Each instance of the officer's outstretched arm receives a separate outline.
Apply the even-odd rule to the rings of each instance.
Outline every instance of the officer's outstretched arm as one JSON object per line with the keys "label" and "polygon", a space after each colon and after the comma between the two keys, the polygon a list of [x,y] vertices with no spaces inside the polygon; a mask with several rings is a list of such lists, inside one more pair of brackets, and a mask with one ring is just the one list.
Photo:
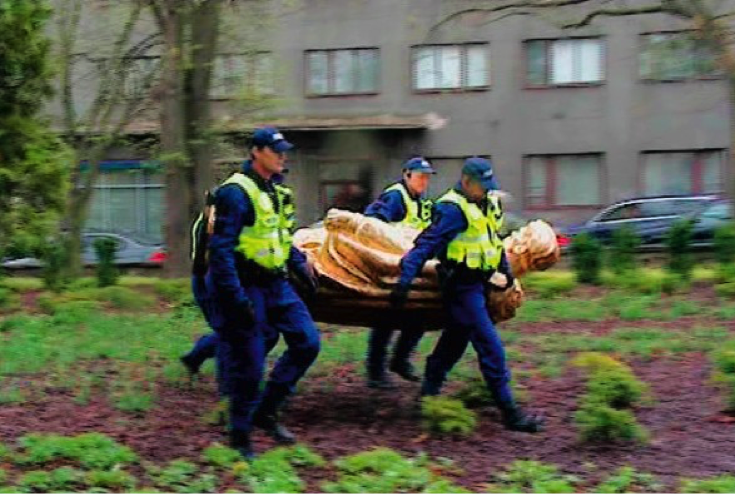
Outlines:
{"label": "officer's outstretched arm", "polygon": [[437,203],[433,210],[431,225],[416,238],[414,246],[401,260],[401,273],[399,286],[408,289],[413,281],[419,274],[428,260],[436,256],[445,249],[453,239],[467,228],[467,223],[459,207],[450,203]]}

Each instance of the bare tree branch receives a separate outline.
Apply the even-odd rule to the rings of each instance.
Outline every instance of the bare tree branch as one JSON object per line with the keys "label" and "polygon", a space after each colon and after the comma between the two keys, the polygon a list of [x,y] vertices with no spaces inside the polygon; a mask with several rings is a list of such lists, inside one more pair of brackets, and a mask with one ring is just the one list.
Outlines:
{"label": "bare tree branch", "polygon": [[122,89],[124,84],[124,72],[121,70],[124,63],[123,55],[126,50],[133,33],[134,28],[138,20],[141,13],[141,4],[136,4],[126,21],[117,39],[114,44],[114,49],[111,56],[108,61],[111,65],[102,72],[98,90],[94,101],[90,110],[88,120],[90,129],[100,126],[96,124],[102,114],[108,113],[109,107],[113,107],[122,93]]}
{"label": "bare tree branch", "polygon": [[62,61],[60,65],[61,93],[65,131],[74,142],[77,137],[78,123],[73,92],[73,68],[75,64],[74,53],[81,16],[81,0],[73,0],[72,5],[66,4],[69,8],[63,9],[64,14],[60,16],[58,22],[60,54]]}
{"label": "bare tree branch", "polygon": [[662,13],[669,13],[661,4],[642,7],[632,8],[626,9],[622,8],[618,9],[600,9],[589,13],[579,21],[562,24],[562,28],[566,29],[579,28],[589,25],[593,20],[599,17],[614,17],[631,16],[647,14]]}
{"label": "bare tree branch", "polygon": [[[591,0],[518,0],[518,1],[507,3],[493,7],[479,7],[462,9],[452,13],[430,28],[429,35],[434,33],[443,26],[454,20],[467,15],[482,13],[489,14],[507,11],[508,10],[539,9],[556,8],[577,5],[591,2]],[[517,15],[528,15],[528,11],[527,13]],[[504,18],[511,15],[505,15]]]}

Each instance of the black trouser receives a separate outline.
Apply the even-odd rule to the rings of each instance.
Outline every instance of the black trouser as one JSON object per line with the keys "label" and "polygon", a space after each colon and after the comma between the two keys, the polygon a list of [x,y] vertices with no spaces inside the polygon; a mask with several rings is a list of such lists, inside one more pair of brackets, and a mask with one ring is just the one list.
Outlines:
{"label": "black trouser", "polygon": [[[371,378],[381,378],[384,374],[388,348],[394,329],[382,327],[372,329],[370,334],[368,347],[367,362],[367,367],[368,373]],[[402,329],[393,349],[392,365],[400,366],[408,362],[412,353],[416,348],[424,333],[423,329],[414,329]]]}

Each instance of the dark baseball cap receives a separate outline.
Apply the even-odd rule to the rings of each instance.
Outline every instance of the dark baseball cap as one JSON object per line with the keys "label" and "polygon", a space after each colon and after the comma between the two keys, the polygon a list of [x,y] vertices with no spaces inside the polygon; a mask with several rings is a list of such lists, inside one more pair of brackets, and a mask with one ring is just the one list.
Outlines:
{"label": "dark baseball cap", "polygon": [[484,158],[476,157],[471,157],[466,160],[462,170],[462,174],[471,177],[480,183],[485,190],[498,190],[499,188],[494,176],[492,165],[490,161]]}
{"label": "dark baseball cap", "polygon": [[252,146],[257,147],[267,146],[277,152],[285,152],[293,148],[294,145],[285,140],[284,136],[274,127],[263,127],[255,130],[252,137]]}
{"label": "dark baseball cap", "polygon": [[403,170],[408,171],[420,173],[435,174],[437,173],[432,166],[427,160],[422,157],[413,157],[403,164]]}

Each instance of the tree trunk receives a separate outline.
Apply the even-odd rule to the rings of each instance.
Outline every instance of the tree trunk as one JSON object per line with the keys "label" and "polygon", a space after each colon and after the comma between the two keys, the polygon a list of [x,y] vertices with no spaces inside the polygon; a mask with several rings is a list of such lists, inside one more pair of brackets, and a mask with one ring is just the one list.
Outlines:
{"label": "tree trunk", "polygon": [[185,42],[184,35],[184,13],[175,1],[173,5],[166,9],[163,16],[162,30],[166,47],[163,62],[161,114],[160,112],[162,160],[166,168],[166,181],[165,204],[166,217],[165,234],[167,249],[167,260],[165,266],[165,274],[170,277],[180,277],[187,276],[189,272],[188,226],[191,214],[192,194],[191,179],[193,171],[188,160],[186,145],[186,123],[183,67],[184,61],[182,57]]}
{"label": "tree trunk", "polygon": [[192,67],[187,74],[187,128],[189,152],[194,169],[193,184],[194,195],[192,217],[203,205],[204,192],[212,186],[212,175],[213,142],[211,130],[211,106],[209,98],[214,59],[217,47],[219,18],[221,7],[221,0],[211,0],[202,4],[194,10],[191,22],[196,25],[196,29],[192,29],[191,52]]}
{"label": "tree trunk", "polygon": [[81,261],[82,251],[82,243],[81,238],[87,218],[89,208],[94,192],[94,185],[99,178],[101,161],[109,150],[109,145],[101,145],[88,152],[82,151],[76,155],[87,159],[88,169],[83,172],[81,168],[81,160],[77,159],[74,164],[77,168],[72,173],[73,179],[67,203],[67,211],[65,222],[67,229],[67,236],[64,241],[65,255],[67,259],[64,271],[64,276],[72,280],[82,275],[83,266]]}
{"label": "tree trunk", "polygon": [[81,197],[85,191],[78,191],[71,198],[67,211],[68,231],[64,241],[64,249],[66,257],[65,277],[72,279],[78,278],[82,273],[82,265],[81,258],[82,246],[81,237],[86,217],[87,201]]}

